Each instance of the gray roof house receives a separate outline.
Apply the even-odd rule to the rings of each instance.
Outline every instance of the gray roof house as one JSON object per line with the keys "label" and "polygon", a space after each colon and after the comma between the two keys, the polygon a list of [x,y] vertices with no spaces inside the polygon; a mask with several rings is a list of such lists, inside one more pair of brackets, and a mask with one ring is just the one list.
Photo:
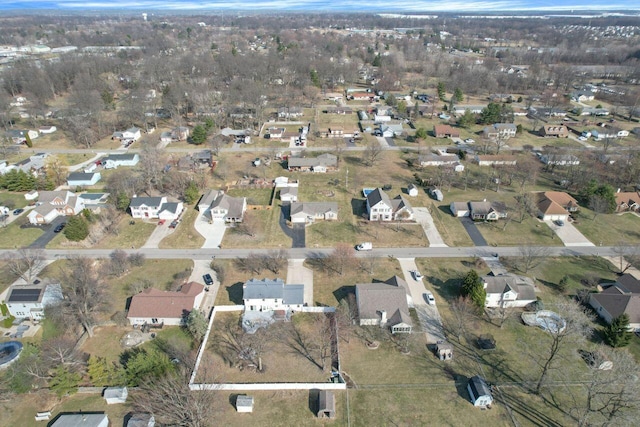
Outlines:
{"label": "gray roof house", "polygon": [[389,327],[392,333],[410,333],[412,330],[412,322],[409,312],[407,301],[407,290],[402,286],[398,286],[398,281],[392,278],[386,282],[378,283],[356,284],[356,299],[357,303],[359,324],[362,326],[369,325],[378,325],[382,327]]}
{"label": "gray roof house", "polygon": [[368,215],[368,220],[373,221],[412,220],[413,220],[413,209],[407,200],[401,195],[396,196],[394,199],[390,199],[388,195],[379,187],[367,194],[366,204]]}
{"label": "gray roof house", "polygon": [[489,406],[493,403],[493,399],[491,391],[483,377],[477,376],[470,378],[467,387],[471,402],[477,407],[485,408]]}
{"label": "gray roof house", "polygon": [[486,292],[485,307],[492,308],[500,307],[504,308],[513,307],[523,307],[535,301],[536,301],[535,288],[532,280],[527,277],[509,274],[503,275],[487,275],[481,277]]}
{"label": "gray roof house", "polygon": [[211,220],[223,220],[226,222],[242,222],[245,213],[247,208],[247,200],[243,197],[232,197],[220,190],[211,190],[204,195],[198,205],[198,210],[203,211]]}
{"label": "gray roof house", "polygon": [[67,414],[60,414],[53,423],[50,424],[50,427],[109,427],[109,419],[105,413],[75,413],[71,414],[65,413]]}
{"label": "gray roof house", "polygon": [[332,154],[326,153],[314,158],[298,157],[288,157],[288,171],[307,171],[319,173],[336,170],[338,165],[337,157]]}
{"label": "gray roof house", "polygon": [[131,154],[111,154],[101,159],[101,163],[105,169],[114,169],[120,166],[133,166],[137,165],[140,159],[137,153]]}
{"label": "gray roof house", "polygon": [[265,279],[260,280],[256,279],[251,279],[243,284],[243,302],[245,309],[243,313],[242,325],[244,330],[248,333],[253,333],[261,327],[267,326],[275,320],[290,320],[292,314],[303,309],[305,303],[304,298],[305,290],[303,284],[285,284],[282,279]]}
{"label": "gray roof house", "polygon": [[629,274],[624,274],[617,279],[616,283],[606,288],[602,292],[591,294],[589,302],[596,312],[605,322],[610,323],[616,318],[625,313],[629,316],[630,322],[630,329],[636,331],[640,331],[640,281]]}
{"label": "gray roof house", "polygon": [[284,202],[297,202],[298,198],[298,187],[283,187],[280,191],[280,200]]}
{"label": "gray roof house", "polygon": [[473,220],[493,221],[507,217],[506,207],[503,203],[499,202],[491,202],[484,201],[480,202],[469,202],[470,215]]}
{"label": "gray roof house", "polygon": [[67,179],[67,183],[70,187],[85,186],[90,186],[94,185],[101,180],[101,174],[99,173],[72,172],[68,175]]}
{"label": "gray roof house", "polygon": [[338,203],[334,202],[292,202],[290,208],[290,218],[292,223],[311,223],[317,220],[338,220]]}

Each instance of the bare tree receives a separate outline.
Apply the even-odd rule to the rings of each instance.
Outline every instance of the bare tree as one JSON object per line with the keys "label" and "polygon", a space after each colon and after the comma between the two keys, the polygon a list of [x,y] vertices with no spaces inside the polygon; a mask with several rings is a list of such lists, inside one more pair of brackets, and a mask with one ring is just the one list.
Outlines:
{"label": "bare tree", "polygon": [[556,311],[560,313],[565,322],[564,327],[549,320],[549,330],[545,334],[545,339],[530,341],[523,341],[522,345],[526,352],[532,359],[538,371],[537,377],[535,381],[534,393],[540,394],[548,379],[550,373],[556,369],[558,362],[564,354],[572,350],[592,333],[591,318],[576,302],[568,302],[560,305]]}
{"label": "bare tree", "polygon": [[374,166],[377,162],[383,152],[382,148],[378,141],[371,141],[364,150],[362,154],[362,160],[364,164],[368,167]]}
{"label": "bare tree", "polygon": [[11,254],[7,254],[5,257],[9,271],[16,276],[21,278],[30,285],[38,274],[47,264],[43,249],[32,249],[20,248],[15,255]]}
{"label": "bare tree", "polygon": [[124,274],[128,270],[129,266],[129,259],[127,253],[120,249],[117,249],[110,253],[109,258],[109,264],[108,271],[113,275],[120,276]]}
{"label": "bare tree", "polygon": [[449,324],[449,328],[456,337],[458,342],[461,343],[461,338],[465,336],[468,330],[473,324],[476,318],[477,308],[471,300],[467,297],[458,297],[458,299],[454,300],[451,305],[451,310],[452,318]]}
{"label": "bare tree", "polygon": [[635,245],[630,245],[625,242],[619,242],[611,248],[614,253],[618,261],[619,274],[623,274],[636,263],[637,264],[640,260],[640,248]]}
{"label": "bare tree", "polygon": [[340,243],[335,246],[333,251],[323,260],[323,264],[328,271],[337,273],[338,275],[342,276],[347,269],[355,266],[357,261],[355,255],[355,250],[351,245],[344,243]]}
{"label": "bare tree", "polygon": [[544,258],[549,256],[551,250],[547,247],[526,245],[518,248],[519,257],[521,270],[526,273],[532,268],[536,267],[538,265],[542,262]]}
{"label": "bare tree", "polygon": [[[192,391],[189,386],[191,371],[188,367],[194,364],[179,363],[175,371],[159,376],[150,376],[141,382],[136,391],[132,395],[134,408],[141,412],[152,413],[157,421],[165,425],[171,425],[185,427],[207,427],[215,424],[214,417],[216,413],[216,395],[215,390],[202,390]],[[202,375],[201,368],[198,375]]]}
{"label": "bare tree", "polygon": [[109,297],[107,293],[107,286],[102,277],[97,271],[94,260],[81,257],[69,259],[68,268],[62,272],[63,276],[62,285],[65,298],[61,305],[64,313],[69,321],[74,321],[80,324],[87,334],[92,338],[97,319],[97,315],[108,307]]}
{"label": "bare tree", "polygon": [[42,358],[44,362],[49,364],[49,366],[65,365],[70,366],[78,366],[81,362],[81,358],[79,353],[76,349],[76,341],[68,336],[66,335],[61,336],[50,339],[44,342],[42,348]]}
{"label": "bare tree", "polygon": [[334,344],[337,339],[334,335],[333,320],[334,313],[318,314],[314,319],[310,329],[302,327],[300,323],[293,323],[289,336],[289,345],[293,350],[323,371],[327,368],[327,363],[330,362],[336,348]]}
{"label": "bare tree", "polygon": [[594,194],[589,197],[589,207],[594,213],[592,220],[595,220],[599,214],[604,214],[609,213],[610,209],[610,203],[606,198],[596,194]]}
{"label": "bare tree", "polygon": [[244,216],[241,223],[236,224],[234,229],[237,233],[246,235],[250,237],[254,237],[257,235],[259,223],[256,217],[248,212],[245,212]]}
{"label": "bare tree", "polygon": [[262,257],[262,263],[264,268],[270,271],[275,274],[278,274],[287,263],[288,255],[287,251],[284,249],[270,251]]}
{"label": "bare tree", "polygon": [[214,339],[211,340],[213,349],[231,366],[237,367],[243,369],[249,365],[255,368],[257,372],[261,372],[264,368],[262,361],[262,357],[269,347],[272,341],[273,336],[279,335],[277,325],[271,325],[269,329],[261,328],[256,331],[252,334],[246,333],[238,323],[236,318],[229,317],[214,331]]}

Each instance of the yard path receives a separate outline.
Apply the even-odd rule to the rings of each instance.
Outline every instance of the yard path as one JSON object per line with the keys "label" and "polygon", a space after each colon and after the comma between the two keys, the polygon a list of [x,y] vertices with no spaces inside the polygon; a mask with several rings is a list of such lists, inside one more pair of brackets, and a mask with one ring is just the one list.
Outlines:
{"label": "yard path", "polygon": [[409,290],[413,304],[419,319],[422,329],[426,335],[428,343],[435,343],[445,339],[441,318],[436,305],[427,305],[423,295],[428,291],[422,281],[415,280],[410,271],[419,269],[415,263],[415,258],[398,258],[405,280],[409,286]]}
{"label": "yard path", "polygon": [[414,207],[414,216],[416,220],[422,227],[429,242],[429,247],[447,247],[442,238],[434,223],[433,219],[427,207]]}
{"label": "yard path", "polygon": [[304,258],[300,259],[288,259],[287,277],[286,282],[288,284],[304,284],[304,303],[310,307],[314,306],[313,289],[313,271],[307,268],[303,265],[305,260]]}

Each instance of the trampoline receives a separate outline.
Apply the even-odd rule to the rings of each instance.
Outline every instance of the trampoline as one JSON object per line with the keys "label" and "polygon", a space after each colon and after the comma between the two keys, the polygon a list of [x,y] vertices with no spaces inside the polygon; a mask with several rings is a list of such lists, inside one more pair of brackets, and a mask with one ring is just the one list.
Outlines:
{"label": "trampoline", "polygon": [[23,346],[20,342],[16,341],[10,341],[6,342],[0,343],[0,369],[5,368],[18,358]]}

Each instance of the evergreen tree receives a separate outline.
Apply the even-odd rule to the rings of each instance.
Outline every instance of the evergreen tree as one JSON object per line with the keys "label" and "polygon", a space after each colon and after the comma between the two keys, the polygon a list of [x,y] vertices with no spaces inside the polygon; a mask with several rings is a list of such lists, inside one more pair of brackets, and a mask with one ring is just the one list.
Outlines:
{"label": "evergreen tree", "polygon": [[81,241],[85,239],[89,234],[89,228],[88,223],[81,215],[77,215],[69,218],[68,222],[64,229],[64,234],[66,238],[72,241]]}
{"label": "evergreen tree", "polygon": [[198,199],[200,195],[200,192],[195,182],[194,181],[190,181],[184,193],[184,199],[186,203],[190,204],[195,203]]}
{"label": "evergreen tree", "polygon": [[469,297],[474,304],[478,309],[482,309],[484,307],[486,298],[486,292],[484,288],[483,284],[475,270],[470,270],[466,275],[463,280],[461,291],[461,295],[464,297]]}
{"label": "evergreen tree", "polygon": [[91,355],[87,363],[87,372],[93,385],[97,387],[111,386],[115,386],[124,384],[124,372],[122,368],[114,363],[109,364],[105,358]]}
{"label": "evergreen tree", "polygon": [[117,194],[115,202],[116,209],[123,211],[125,211],[128,209],[130,202],[130,198],[123,192],[121,192]]}
{"label": "evergreen tree", "polygon": [[207,132],[205,128],[201,125],[196,125],[193,129],[192,133],[190,138],[192,143],[198,145],[203,144],[206,140],[207,136]]}
{"label": "evergreen tree", "polygon": [[145,350],[141,349],[136,349],[125,354],[124,359],[126,360],[125,367],[126,377],[128,385],[132,386],[136,386],[143,380],[151,376],[157,378],[173,371],[174,367],[166,354],[158,350],[154,349]]}
{"label": "evergreen tree", "polygon": [[470,128],[474,123],[475,125],[476,119],[475,114],[474,114],[469,110],[465,110],[464,114],[458,119],[458,123],[461,127],[466,128]]}
{"label": "evergreen tree", "polygon": [[426,139],[428,135],[426,128],[422,127],[421,127],[416,130],[415,137],[419,139]]}
{"label": "evergreen tree", "polygon": [[441,101],[445,101],[445,86],[443,82],[438,82],[437,89],[437,93],[438,97]]}
{"label": "evergreen tree", "polygon": [[27,132],[25,140],[25,145],[26,143],[27,147],[31,148],[33,147],[33,143],[30,137]]}
{"label": "evergreen tree", "polygon": [[453,98],[454,98],[456,102],[461,102],[464,100],[464,96],[462,90],[458,87],[456,87],[454,91],[454,95]]}
{"label": "evergreen tree", "polygon": [[186,324],[186,327],[188,331],[197,342],[200,342],[204,336],[208,327],[208,322],[204,315],[198,310],[194,309],[189,313]]}
{"label": "evergreen tree", "polygon": [[632,334],[629,329],[630,317],[625,313],[624,313],[612,320],[611,324],[606,326],[603,331],[603,337],[605,342],[612,347],[617,348],[626,346],[631,342]]}
{"label": "evergreen tree", "polygon": [[66,365],[59,365],[54,371],[51,379],[49,382],[50,389],[55,392],[58,397],[74,394],[77,392],[79,384],[82,378],[79,373],[70,371]]}
{"label": "evergreen tree", "polygon": [[313,85],[319,88],[321,87],[321,84],[319,76],[317,70],[313,69],[310,72],[310,78]]}

